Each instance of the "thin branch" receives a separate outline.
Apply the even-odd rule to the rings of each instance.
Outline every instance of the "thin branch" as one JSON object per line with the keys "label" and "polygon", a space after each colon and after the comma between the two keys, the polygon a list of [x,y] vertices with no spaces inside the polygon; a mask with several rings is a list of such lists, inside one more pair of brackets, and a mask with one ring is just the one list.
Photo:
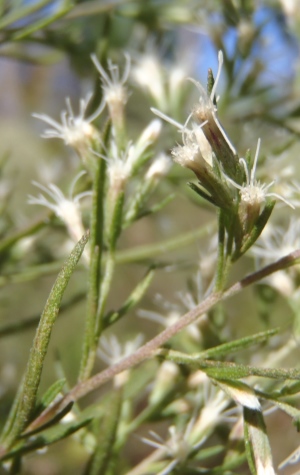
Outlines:
{"label": "thin branch", "polygon": [[28,430],[32,430],[43,424],[72,401],[76,401],[85,396],[113,378],[122,371],[127,370],[153,356],[154,352],[171,338],[211,309],[217,303],[222,300],[228,299],[238,293],[246,287],[266,277],[279,270],[285,269],[297,263],[300,258],[300,249],[291,253],[272,264],[265,267],[247,276],[240,281],[234,284],[227,290],[223,293],[220,292],[209,295],[203,302],[180,318],[177,322],[163,331],[136,351],[135,353],[125,358],[116,364],[95,375],[88,380],[78,384],[67,394],[51,408],[46,410],[34,421],[30,425]]}

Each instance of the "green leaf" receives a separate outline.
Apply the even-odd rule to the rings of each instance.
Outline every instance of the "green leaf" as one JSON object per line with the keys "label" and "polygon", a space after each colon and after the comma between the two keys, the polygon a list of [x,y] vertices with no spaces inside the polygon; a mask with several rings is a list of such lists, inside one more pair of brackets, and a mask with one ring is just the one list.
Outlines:
{"label": "green leaf", "polygon": [[257,475],[254,456],[251,442],[249,426],[247,422],[244,418],[244,433],[245,451],[248,463],[248,465],[252,475]]}
{"label": "green leaf", "polygon": [[68,1],[69,5],[64,5],[57,11],[52,15],[48,17],[42,18],[24,28],[20,29],[20,31],[13,34],[11,36],[12,41],[19,41],[46,27],[59,19],[67,14],[71,10],[73,5]]}
{"label": "green leaf", "polygon": [[272,397],[281,397],[290,396],[298,393],[299,391],[300,393],[300,382],[297,381],[290,384],[285,385],[279,390],[275,392],[270,396]]}
{"label": "green leaf", "polygon": [[168,359],[176,363],[190,365],[204,371],[207,375],[216,379],[225,380],[235,380],[250,376],[257,376],[275,379],[281,379],[286,380],[291,379],[300,380],[300,370],[294,368],[292,369],[285,369],[263,368],[239,364],[229,362],[213,361],[205,359],[202,359],[201,354],[191,355],[163,348],[156,351],[156,356],[162,356],[166,359]]}
{"label": "green leaf", "polygon": [[40,412],[50,405],[53,401],[61,392],[66,383],[66,379],[65,378],[61,378],[51,385],[49,389],[45,392],[41,399],[39,407]]}
{"label": "green leaf", "polygon": [[61,440],[69,436],[90,423],[92,419],[91,417],[86,418],[80,418],[76,420],[69,423],[62,423],[53,427],[42,432],[37,435],[32,435],[27,439],[22,440],[22,442],[17,443],[14,449],[4,455],[1,460],[6,460],[30,452],[43,448]]}
{"label": "green leaf", "polygon": [[148,259],[152,259],[164,254],[187,246],[203,237],[208,236],[215,231],[216,227],[215,223],[211,221],[208,225],[199,227],[194,230],[160,242],[148,245],[138,246],[132,249],[117,251],[116,254],[116,262],[122,264],[130,262],[136,262]]}
{"label": "green leaf", "polygon": [[198,186],[194,183],[192,182],[188,182],[187,184],[191,190],[192,189],[195,192],[202,198],[206,200],[210,203],[215,206],[219,206],[217,204],[212,197],[205,192]]}
{"label": "green leaf", "polygon": [[260,404],[254,390],[244,382],[233,380],[235,381],[225,381],[214,379],[214,382],[232,399],[238,404],[244,407],[247,407],[251,409],[260,410]]}
{"label": "green leaf", "polygon": [[70,412],[75,402],[71,401],[60,411],[56,413],[54,417],[43,424],[31,430],[31,429],[27,430],[20,435],[19,438],[24,438],[31,437],[31,435],[41,432],[50,427],[61,421],[63,418],[65,416]]}
{"label": "green leaf", "polygon": [[263,417],[262,412],[244,407],[245,440],[248,449],[246,449],[249,466],[253,474],[263,473],[276,475],[273,466],[271,450],[269,440],[266,432],[266,428]]}
{"label": "green leaf", "polygon": [[134,220],[138,220],[142,218],[158,212],[161,210],[170,202],[175,198],[175,194],[171,194],[165,198],[158,203],[154,205],[150,208],[144,210],[137,214],[137,215]]}
{"label": "green leaf", "polygon": [[110,228],[108,234],[108,247],[113,251],[115,251],[116,242],[121,232],[122,228],[122,220],[124,201],[124,192],[121,191],[115,199],[115,201],[113,204],[112,218],[111,219]]}
{"label": "green leaf", "polygon": [[276,328],[262,332],[246,337],[226,343],[217,346],[204,351],[198,354],[199,358],[207,359],[214,358],[231,354],[237,351],[243,350],[253,345],[265,342],[271,337],[279,332],[279,328]]}
{"label": "green leaf", "polygon": [[275,397],[274,396],[259,390],[255,390],[256,393],[258,397],[263,398],[268,401],[269,401],[275,405],[280,409],[286,413],[293,418],[294,422],[296,422],[297,423],[300,418],[300,410],[288,403],[279,400]]}
{"label": "green leaf", "polygon": [[51,218],[52,220],[53,213],[49,213],[47,217],[36,221],[28,225],[23,229],[15,232],[7,237],[3,238],[0,242],[0,256],[1,256],[8,252],[9,249],[22,239],[28,236],[34,235],[38,231],[46,226]]}
{"label": "green leaf", "polygon": [[238,379],[250,376],[257,376],[275,379],[295,379],[300,380],[300,371],[296,369],[284,369],[262,368],[245,365],[238,364],[227,362],[214,362],[208,360],[199,362],[199,369],[201,369],[209,376],[213,377],[217,379]]}
{"label": "green leaf", "polygon": [[274,208],[277,201],[273,200],[268,202],[267,202],[263,210],[253,228],[250,234],[243,243],[240,249],[236,250],[232,257],[232,262],[234,262],[242,256],[256,241],[260,235],[268,221]]}
{"label": "green leaf", "polygon": [[2,445],[7,448],[11,446],[16,439],[22,432],[32,416],[35,406],[37,393],[41,377],[43,366],[49,343],[53,326],[56,320],[64,293],[71,276],[80,258],[89,237],[89,233],[86,233],[76,245],[65,263],[54,284],[47,301],[38,326],[30,353],[22,384],[13,407],[14,413],[13,419],[9,416],[7,425],[5,426],[2,437]]}
{"label": "green leaf", "polygon": [[144,295],[152,281],[155,273],[155,269],[150,269],[146,274],[144,278],[140,281],[136,287],[119,310],[111,312],[105,316],[104,321],[104,327],[110,326],[117,321],[123,316],[129,312],[133,307],[137,305]]}

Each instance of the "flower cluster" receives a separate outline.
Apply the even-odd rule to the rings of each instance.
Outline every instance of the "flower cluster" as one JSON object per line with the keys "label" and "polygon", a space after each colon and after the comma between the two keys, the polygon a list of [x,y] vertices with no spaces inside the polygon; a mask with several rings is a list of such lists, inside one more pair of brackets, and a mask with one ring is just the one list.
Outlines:
{"label": "flower cluster", "polygon": [[[245,425],[245,439],[258,475],[275,473],[265,430],[260,399],[264,392],[250,388],[241,378],[248,374],[244,365],[214,360],[242,347],[242,339],[230,345],[223,341],[226,329],[219,324],[218,310],[212,307],[224,290],[229,264],[237,259],[253,245],[265,227],[277,199],[291,206],[289,202],[271,189],[275,182],[261,183],[256,177],[261,141],[258,141],[254,157],[249,153],[241,159],[219,121],[216,91],[221,72],[223,57],[220,51],[216,80],[210,70],[207,92],[200,83],[191,80],[201,95],[185,122],[181,124],[155,109],[156,115],[176,126],[183,140],[170,152],[174,161],[193,172],[198,182],[189,185],[202,198],[219,209],[218,250],[211,238],[210,251],[218,255],[217,262],[208,251],[195,280],[189,280],[189,291],[178,293],[180,305],[171,305],[158,295],[155,301],[163,308],[164,318],[158,311],[138,310],[138,315],[165,326],[162,336],[143,345],[142,335],[125,342],[119,341],[113,332],[108,338],[102,333],[127,313],[140,301],[152,278],[152,268],[121,305],[113,310],[108,308],[118,255],[118,239],[122,231],[140,217],[152,212],[147,200],[162,177],[168,173],[172,160],[165,152],[155,154],[152,146],[161,133],[162,122],[156,117],[133,142],[127,137],[125,108],[129,95],[126,84],[130,71],[130,58],[126,55],[123,75],[110,60],[105,69],[93,54],[92,59],[100,76],[103,100],[92,116],[86,113],[91,95],[80,101],[79,113],[75,116],[69,98],[60,123],[44,115],[35,115],[53,128],[45,130],[44,137],[61,139],[76,150],[90,173],[82,190],[76,197],[73,192],[77,181],[86,171],[79,172],[67,198],[53,182],[45,186],[33,182],[40,191],[37,197],[29,196],[29,203],[48,207],[64,224],[71,239],[77,242],[85,232],[79,201],[92,194],[90,220],[91,240],[83,255],[91,269],[86,328],[83,345],[83,354],[79,375],[80,387],[91,376],[97,354],[109,367],[105,371],[113,377],[113,391],[118,396],[111,406],[105,406],[100,420],[113,455],[121,448],[127,434],[137,429],[142,422],[153,422],[173,416],[166,441],[152,431],[150,439],[143,437],[142,441],[156,449],[145,464],[145,472],[138,467],[129,473],[158,473],[162,475],[182,471],[186,473],[203,469],[198,464],[207,457],[202,446],[215,434],[218,425],[235,422],[227,441],[242,439],[241,420]],[[149,358],[157,352],[157,356],[167,359],[151,370],[152,383],[145,379],[147,407],[131,419],[135,409],[131,396],[135,375],[131,368],[145,358]],[[137,66],[134,70],[135,80],[144,86],[160,109],[170,111],[168,91],[172,88],[165,81],[163,73],[158,64],[151,60],[148,64],[152,75],[144,76]],[[271,233],[265,241],[267,249],[262,244],[254,249],[254,253],[265,262],[269,252],[273,256],[284,248],[283,242],[293,250],[300,230],[300,224],[292,222],[287,233],[279,232],[280,240]],[[92,123],[107,107],[108,124],[100,133]],[[292,350],[290,343],[271,360],[273,364]],[[104,446],[92,436],[95,451]],[[215,291],[200,307],[215,284]],[[254,336],[248,342],[260,341],[261,336]],[[151,470],[153,461],[158,463],[158,468]],[[213,280],[211,267],[217,268]],[[184,77],[178,73],[178,84]],[[224,457],[225,463],[230,463],[230,457]],[[161,346],[167,341],[170,348]],[[205,307],[208,313],[199,313]],[[250,376],[255,368],[249,367]]]}
{"label": "flower cluster", "polygon": [[[117,66],[109,60],[107,64],[107,72],[99,62],[96,56],[92,55],[91,59],[100,75],[103,95],[102,101],[91,115],[87,115],[87,110],[92,96],[91,92],[85,99],[81,99],[79,105],[79,112],[76,116],[73,110],[70,99],[66,99],[66,109],[61,112],[61,123],[44,114],[33,115],[52,127],[45,130],[42,136],[46,138],[56,138],[60,139],[77,151],[84,165],[89,172],[93,181],[95,175],[97,160],[101,159],[106,162],[106,181],[107,185],[106,202],[107,228],[115,226],[113,221],[114,209],[120,197],[120,212],[116,219],[121,223],[122,219],[125,227],[137,218],[144,203],[155,188],[162,177],[168,173],[171,165],[171,159],[163,154],[158,155],[145,171],[145,180],[140,180],[137,186],[136,193],[124,205],[123,198],[125,187],[128,182],[151,157],[151,147],[158,138],[161,131],[161,121],[156,118],[147,125],[135,142],[128,139],[125,128],[125,106],[129,96],[126,85],[130,70],[130,57],[125,54],[125,65],[123,75]],[[73,240],[78,241],[84,232],[78,201],[85,193],[75,198],[65,198],[61,191],[52,182],[48,188],[35,183],[53,202],[41,194],[36,198],[31,196],[28,203],[43,205],[51,209],[65,224]],[[111,126],[107,132],[101,132],[92,124],[100,115],[107,106]],[[123,220],[123,204],[127,212]]]}
{"label": "flower cluster", "polygon": [[231,250],[232,261],[236,259],[248,249],[258,237],[268,220],[277,199],[281,200],[292,207],[294,206],[278,194],[268,191],[274,183],[262,184],[255,177],[260,147],[259,139],[252,166],[250,153],[246,158],[239,158],[235,149],[225,132],[217,116],[217,103],[216,90],[221,71],[223,60],[222,52],[219,52],[219,67],[215,81],[210,70],[207,92],[199,82],[191,80],[196,86],[200,93],[199,100],[188,117],[186,123],[182,125],[156,109],[151,109],[154,113],[178,128],[181,133],[183,145],[176,146],[172,151],[173,160],[180,165],[193,171],[199,183],[190,183],[191,188],[203,198],[222,210],[226,230],[230,241],[234,242],[235,248]]}

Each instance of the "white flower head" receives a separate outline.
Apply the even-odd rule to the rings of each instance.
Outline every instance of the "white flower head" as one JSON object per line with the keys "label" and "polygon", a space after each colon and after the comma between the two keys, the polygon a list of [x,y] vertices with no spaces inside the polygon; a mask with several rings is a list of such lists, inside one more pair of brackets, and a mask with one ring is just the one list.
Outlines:
{"label": "white flower head", "polygon": [[[179,145],[172,150],[172,156],[175,162],[184,167],[192,170],[200,180],[206,174],[207,166],[211,166],[212,162],[212,155],[210,145],[206,140],[203,132],[199,131],[199,127],[192,131],[187,129],[182,131],[182,135],[183,145]],[[205,156],[201,153],[204,149]],[[207,145],[204,143],[207,142]]]}
{"label": "white flower head", "polygon": [[167,76],[168,76],[169,84],[169,96],[170,98],[175,97],[181,94],[182,89],[184,86],[184,81],[186,80],[188,67],[186,66],[181,67],[183,65],[178,63],[173,66],[169,68]]}
{"label": "white flower head", "polygon": [[[48,187],[34,181],[32,183],[45,194],[40,193],[37,197],[29,195],[28,200],[28,204],[40,205],[44,206],[54,212],[56,216],[64,222],[71,238],[74,242],[78,242],[79,240],[85,232],[82,222],[81,212],[79,205],[79,201],[83,198],[92,195],[90,191],[81,193],[73,197],[73,192],[78,179],[87,172],[83,171],[76,176],[71,185],[69,195],[67,198],[55,184],[50,183]],[[88,258],[87,254],[83,254]]]}
{"label": "white flower head", "polygon": [[157,140],[160,135],[162,127],[162,122],[158,119],[153,119],[143,131],[138,139],[136,143],[136,147],[138,151],[138,153],[136,154],[141,154],[148,146]]}
{"label": "white flower head", "polygon": [[[268,224],[257,242],[251,249],[252,254],[257,257],[262,265],[267,265],[278,260],[283,257],[300,248],[300,218],[296,219],[291,219],[287,229],[280,226],[275,226]],[[291,297],[295,289],[295,278],[299,273],[299,265],[296,265],[288,269],[277,272],[267,278],[268,282],[281,293],[286,296]]]}
{"label": "white flower head", "polygon": [[273,197],[281,200],[289,206],[294,209],[294,206],[277,193],[268,192],[269,188],[274,185],[275,181],[273,181],[267,185],[268,184],[261,184],[255,177],[260,147],[261,141],[259,138],[252,168],[249,175],[248,167],[244,158],[240,158],[240,162],[244,168],[246,179],[246,183],[242,186],[236,183],[230,179],[229,180],[234,186],[240,190],[240,195],[242,203],[251,206],[255,206],[259,207],[265,203],[267,197]]}
{"label": "white flower head", "polygon": [[219,62],[217,74],[215,79],[214,84],[210,93],[210,95],[208,95],[201,83],[198,82],[193,79],[189,79],[196,85],[200,93],[199,101],[197,105],[194,107],[193,114],[197,119],[200,123],[206,121],[208,115],[217,113],[217,102],[219,99],[219,97],[216,97],[216,91],[221,74],[223,63],[223,55],[222,51],[219,51],[218,58],[218,62]]}
{"label": "white flower head", "polygon": [[130,166],[132,170],[138,165],[139,161],[143,156],[148,147],[155,142],[158,138],[161,132],[162,124],[160,120],[154,119],[149,123],[138,138],[135,143],[129,142],[127,149],[127,161]]}
{"label": "white flower head", "polygon": [[128,341],[123,344],[121,344],[116,336],[112,335],[108,337],[102,336],[99,347],[97,352],[99,357],[109,365],[116,364],[124,358],[132,354],[136,350],[140,347],[144,339],[143,334],[139,334],[133,339]]}
{"label": "white flower head", "polygon": [[[144,338],[142,334],[138,334],[134,339],[128,341],[123,344],[121,344],[116,336],[112,335],[108,337],[104,336],[101,337],[99,346],[97,351],[97,355],[106,363],[110,366],[115,364],[134,353],[138,348],[142,345]],[[127,370],[115,376],[114,381],[115,387],[121,387],[128,381],[129,370]]]}
{"label": "white flower head", "polygon": [[174,387],[180,373],[179,368],[177,364],[171,361],[166,360],[162,362],[156,374],[156,375],[151,392],[149,396],[149,401],[150,405],[156,404],[164,398],[167,393],[169,393],[170,389]]}
{"label": "white flower head", "polygon": [[[139,317],[147,319],[160,324],[166,328],[170,327],[177,322],[185,312],[197,306],[197,302],[192,295],[188,292],[184,293],[186,294],[180,293],[178,296],[180,300],[181,305],[173,304],[167,301],[159,294],[155,294],[155,303],[164,311],[160,312],[151,310],[139,309],[137,313]],[[199,342],[201,339],[201,333],[198,326],[197,322],[192,324],[191,324],[186,328],[186,332],[194,341]],[[202,320],[206,318],[203,314],[198,320]]]}
{"label": "white flower head", "polygon": [[294,22],[297,17],[298,15],[299,17],[299,5],[297,0],[280,0],[280,2],[284,11],[287,16],[289,21]]}
{"label": "white flower head", "polygon": [[230,400],[226,394],[212,383],[205,373],[198,371],[192,375],[190,381],[190,385],[194,386],[196,383],[202,394],[202,407],[198,417],[194,424],[192,436],[197,439],[200,436],[209,436],[217,425],[226,417],[226,412],[224,412],[228,407],[230,403]]}
{"label": "white flower head", "polygon": [[[284,191],[285,196],[287,196],[289,203],[291,203],[295,208],[299,208],[300,206],[300,186],[299,182],[293,180],[289,182],[285,182],[282,187]],[[295,170],[293,168],[293,174],[295,174]]]}
{"label": "white flower head", "polygon": [[236,159],[236,151],[226,134],[217,116],[217,103],[220,97],[216,95],[216,91],[221,74],[223,63],[223,55],[222,51],[219,51],[218,56],[219,65],[216,77],[210,95],[208,95],[202,84],[192,79],[190,79],[196,86],[200,93],[199,101],[194,107],[192,113],[193,118],[203,127],[203,131],[205,135],[216,155],[224,165],[229,160],[234,163]]}
{"label": "white flower head", "polygon": [[104,102],[102,102],[93,114],[86,118],[85,117],[87,108],[92,95],[91,93],[84,99],[80,99],[78,116],[74,114],[70,99],[66,99],[67,110],[63,110],[61,114],[61,123],[44,114],[33,114],[33,117],[37,118],[47,123],[54,128],[46,129],[42,135],[43,138],[58,138],[63,140],[66,145],[69,145],[75,148],[81,152],[83,148],[85,149],[91,145],[92,140],[98,137],[98,133],[92,124],[93,121],[100,115],[104,108]]}
{"label": "white flower head", "polygon": [[137,56],[135,63],[132,69],[132,77],[135,83],[147,92],[151,97],[157,107],[163,111],[170,110],[180,103],[185,90],[184,85],[189,69],[188,63],[190,59],[187,54],[183,59],[181,54],[179,60],[171,63],[163,58],[163,54],[157,53],[157,47],[150,41],[146,46],[145,51]]}
{"label": "white flower head", "polygon": [[199,125],[192,121],[192,127],[188,129],[187,125],[191,117],[189,116],[185,124],[181,124],[155,108],[151,108],[152,112],[164,120],[175,126],[181,132],[183,145],[179,145],[173,149],[171,153],[174,161],[183,167],[191,169],[197,176],[200,180],[203,173],[207,168],[207,166],[211,167],[212,163],[212,149],[202,130],[205,123]]}
{"label": "white flower head", "polygon": [[103,159],[107,162],[107,172],[109,180],[110,187],[110,191],[112,191],[114,196],[118,195],[119,192],[123,190],[128,179],[131,175],[133,167],[133,161],[131,158],[130,152],[132,147],[132,143],[129,143],[127,148],[124,152],[120,153],[115,143],[116,142],[112,142],[110,151],[108,155],[106,156],[95,153],[98,156]]}
{"label": "white flower head", "polygon": [[169,156],[168,156],[164,153],[160,153],[155,159],[152,163],[145,176],[146,181],[147,180],[156,180],[167,175],[172,165],[172,161]]}
{"label": "white flower head", "polygon": [[108,171],[110,186],[113,189],[119,190],[122,189],[124,185],[131,173],[131,164],[128,159],[128,155],[129,154],[125,153],[120,156],[118,155],[109,158]]}
{"label": "white flower head", "polygon": [[132,69],[132,76],[135,82],[138,84],[150,94],[159,108],[165,111],[167,106],[167,101],[165,85],[165,78],[164,69],[162,64],[158,56],[153,53],[145,53],[141,55]]}
{"label": "white flower head", "polygon": [[119,67],[110,60],[109,59],[107,63],[109,72],[109,75],[105,70],[98,60],[97,56],[94,54],[91,55],[92,60],[96,68],[99,72],[101,77],[103,93],[104,100],[108,106],[111,112],[120,109],[118,108],[126,104],[128,98],[128,94],[126,89],[125,84],[128,78],[130,70],[130,56],[125,53],[125,66],[124,71],[122,77],[120,74]]}
{"label": "white flower head", "polygon": [[252,254],[262,260],[265,265],[275,261],[292,252],[300,248],[300,218],[296,219],[291,219],[287,228],[280,226],[276,226],[268,224],[257,242],[252,249]]}
{"label": "white flower head", "polygon": [[172,472],[173,468],[181,463],[186,461],[190,454],[198,449],[207,439],[203,437],[195,443],[190,440],[190,436],[195,422],[195,417],[192,417],[184,430],[176,427],[172,425],[168,428],[169,438],[165,441],[157,434],[153,431],[149,432],[153,439],[146,438],[142,438],[142,441],[148,445],[160,450],[162,453],[162,457],[164,456],[174,459],[157,475],[166,475]]}

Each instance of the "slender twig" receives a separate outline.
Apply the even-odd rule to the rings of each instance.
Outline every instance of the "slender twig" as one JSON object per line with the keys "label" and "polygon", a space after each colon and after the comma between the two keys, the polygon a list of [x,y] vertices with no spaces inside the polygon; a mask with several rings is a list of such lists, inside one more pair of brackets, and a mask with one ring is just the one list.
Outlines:
{"label": "slender twig", "polygon": [[266,277],[279,270],[295,265],[300,258],[300,249],[291,253],[279,260],[247,276],[243,279],[233,285],[225,292],[214,293],[208,296],[203,302],[180,318],[176,323],[166,329],[139,349],[133,354],[125,358],[118,363],[97,374],[85,382],[78,384],[65,396],[53,406],[49,409],[47,409],[28,427],[31,430],[37,427],[53,416],[56,412],[60,411],[72,401],[76,401],[93,391],[103,384],[110,380],[119,373],[133,367],[152,356],[155,351],[164,344],[172,337],[199,318],[203,314],[207,312],[217,303],[222,300],[228,299],[238,293],[246,287]]}
{"label": "slender twig", "polygon": [[[211,234],[215,228],[215,223],[209,223],[208,225],[199,227],[198,229],[185,233],[180,234],[174,238],[164,240],[158,243],[143,245],[128,249],[116,251],[115,258],[116,264],[123,264],[149,260],[173,251],[188,245],[193,242],[197,241],[199,238],[207,236]],[[0,278],[0,287],[10,284],[25,282],[39,278],[44,275],[56,274],[60,269],[63,263],[62,261],[53,262],[34,266],[18,273],[3,274]],[[77,271],[80,271],[85,268],[80,263],[77,267]],[[0,246],[0,253],[1,251],[1,243],[5,241],[1,241]],[[25,230],[19,233],[27,232]],[[18,238],[14,241],[17,242]]]}
{"label": "slender twig", "polygon": [[21,239],[31,235],[35,235],[38,231],[47,225],[53,216],[54,213],[49,213],[48,216],[39,219],[34,222],[27,225],[24,229],[17,231],[11,235],[5,238],[0,241],[0,255],[6,252],[15,244]]}
{"label": "slender twig", "polygon": [[[23,332],[30,329],[35,328],[38,324],[40,320],[40,313],[33,316],[25,318],[25,319],[7,323],[0,325],[0,338],[17,333]],[[71,307],[77,304],[81,301],[86,297],[86,292],[80,292],[61,305],[60,310],[60,316],[67,310]]]}

